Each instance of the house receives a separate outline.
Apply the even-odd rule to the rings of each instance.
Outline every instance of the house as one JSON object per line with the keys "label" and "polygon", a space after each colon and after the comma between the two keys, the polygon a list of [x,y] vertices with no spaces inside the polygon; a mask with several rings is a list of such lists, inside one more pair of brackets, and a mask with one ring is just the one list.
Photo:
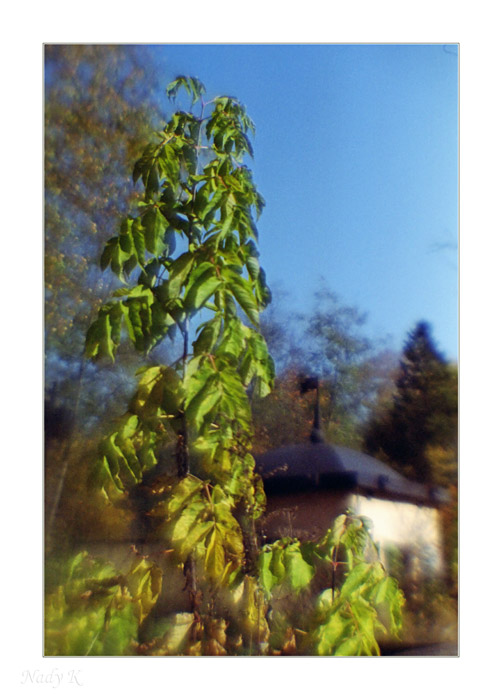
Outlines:
{"label": "house", "polygon": [[397,555],[408,579],[442,576],[444,570],[439,507],[448,501],[448,493],[442,489],[410,481],[379,460],[349,448],[327,444],[320,429],[318,401],[313,429],[309,442],[277,448],[255,457],[257,470],[261,473],[267,498],[267,509],[262,525],[264,538],[270,540],[287,536],[301,539],[317,539],[330,527],[336,517],[350,509],[354,514],[368,517],[372,522],[371,534],[379,549],[381,558],[391,571]]}

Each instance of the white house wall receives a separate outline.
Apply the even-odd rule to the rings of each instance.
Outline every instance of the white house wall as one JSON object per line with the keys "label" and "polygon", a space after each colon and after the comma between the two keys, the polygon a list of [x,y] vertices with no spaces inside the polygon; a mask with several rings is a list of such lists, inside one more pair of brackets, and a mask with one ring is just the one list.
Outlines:
{"label": "white house wall", "polygon": [[408,503],[383,500],[354,494],[350,500],[350,506],[355,514],[368,517],[373,523],[371,533],[374,540],[377,544],[384,559],[386,550],[392,547],[396,547],[408,556],[407,569],[417,567],[422,573],[434,575],[441,574],[443,568],[442,547],[439,514],[435,508]]}

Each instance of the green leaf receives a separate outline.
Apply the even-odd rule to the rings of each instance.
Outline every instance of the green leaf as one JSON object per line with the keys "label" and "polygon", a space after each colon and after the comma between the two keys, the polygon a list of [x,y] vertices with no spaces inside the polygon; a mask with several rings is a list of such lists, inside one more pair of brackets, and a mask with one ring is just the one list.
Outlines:
{"label": "green leaf", "polygon": [[167,85],[166,91],[169,98],[174,99],[181,88],[184,88],[188,94],[192,99],[192,104],[196,102],[205,92],[205,87],[199,79],[187,76],[181,75]]}
{"label": "green leaf", "polygon": [[[233,208],[227,205],[227,212],[224,217],[222,213],[221,228],[218,237],[219,240],[223,240],[227,237],[230,232],[234,230],[234,219]],[[227,202],[228,204],[228,197]]]}
{"label": "green leaf", "polygon": [[146,349],[145,345],[145,336],[148,332],[148,329],[144,329],[144,322],[141,314],[142,306],[141,300],[133,297],[128,299],[124,302],[124,306],[126,313],[126,325],[130,337],[138,350],[142,351]]}
{"label": "green leaf", "polygon": [[200,214],[200,218],[206,228],[211,221],[213,214],[219,209],[223,199],[224,195],[224,189],[219,189],[215,191],[212,197],[208,200]]}
{"label": "green leaf", "polygon": [[[121,314],[120,307],[114,308],[115,304],[108,307],[104,307],[99,311],[97,320],[92,323],[87,333],[85,345],[85,352],[86,356],[93,359],[108,358],[114,361],[115,357],[115,351],[118,341],[119,330],[117,328],[117,323],[120,323],[120,318]],[[113,312],[113,326],[110,316],[110,312]]]}
{"label": "green leaf", "polygon": [[189,361],[185,368],[183,385],[185,396],[185,407],[193,399],[206,383],[209,377],[215,375],[214,367],[202,356],[194,355]]}
{"label": "green leaf", "polygon": [[295,590],[299,590],[308,586],[315,572],[314,568],[306,562],[303,558],[299,547],[299,543],[294,543],[286,548],[284,554],[284,562],[289,585]]}
{"label": "green leaf", "polygon": [[365,647],[368,653],[376,652],[379,655],[379,648],[375,638],[375,630],[376,610],[366,601],[359,597],[355,600],[351,600],[350,607],[351,612],[356,622],[359,634],[364,637],[365,643]]}
{"label": "green leaf", "polygon": [[218,383],[217,375],[211,374],[208,378],[206,382],[200,390],[190,401],[185,408],[186,416],[190,423],[194,425],[196,432],[200,430],[204,422],[207,418],[222,396],[222,390]]}
{"label": "green leaf", "polygon": [[182,549],[184,550],[183,544],[194,527],[199,518],[207,508],[207,504],[200,498],[188,504],[174,521],[171,533],[172,544],[177,550],[179,554]]}
{"label": "green leaf", "polygon": [[140,265],[143,267],[145,262],[145,237],[143,228],[140,219],[135,219],[132,225],[132,234],[136,256],[137,259]]}
{"label": "green leaf", "polygon": [[385,577],[378,583],[375,589],[374,594],[374,601],[376,605],[383,603],[387,599],[389,592],[393,586],[393,578]]}
{"label": "green leaf", "polygon": [[120,234],[118,238],[118,242],[121,250],[128,255],[129,258],[132,253],[133,249],[132,228],[132,219],[133,218],[129,217],[123,221],[120,228]]}
{"label": "green leaf", "polygon": [[268,352],[266,344],[262,336],[253,329],[248,329],[248,347],[242,359],[241,365],[239,369],[239,374],[244,385],[248,386],[254,377],[256,377],[254,392],[256,396],[263,397],[267,396],[271,391],[275,374],[275,370],[273,361]]}
{"label": "green leaf", "polygon": [[105,619],[104,631],[101,645],[96,645],[89,651],[89,655],[104,656],[121,656],[127,653],[131,649],[132,643],[137,637],[138,623],[132,605],[129,604],[120,608],[111,608],[108,620]]}
{"label": "green leaf", "polygon": [[188,77],[188,84],[191,91],[193,95],[194,102],[202,96],[206,92],[204,84],[197,78],[193,77]]}
{"label": "green leaf", "polygon": [[160,594],[162,586],[162,571],[155,563],[149,562],[143,558],[139,558],[132,566],[127,575],[127,586],[132,596],[135,610],[140,625],[149,614],[153,608]]}
{"label": "green leaf", "polygon": [[[333,591],[330,587],[329,589],[324,589],[317,597],[315,601],[315,608],[319,618],[320,619],[326,620],[328,615],[332,613],[334,609],[333,606],[334,600]],[[335,591],[335,601],[338,596],[338,591]],[[337,610],[339,606],[337,603]]]}
{"label": "green leaf", "polygon": [[255,326],[259,325],[258,305],[256,300],[253,295],[250,283],[239,276],[230,270],[224,270],[224,274],[228,287],[243,310],[248,318]]}
{"label": "green leaf", "polygon": [[120,343],[122,322],[123,314],[123,305],[119,302],[114,304],[109,307],[108,311],[110,322],[110,335],[113,346],[113,349],[117,348]]}
{"label": "green leaf", "polygon": [[118,235],[108,240],[105,246],[102,254],[100,260],[100,264],[101,270],[105,270],[111,263],[112,257],[115,249],[118,244]]}
{"label": "green leaf", "polygon": [[152,200],[159,191],[159,180],[157,166],[155,162],[152,162],[150,166],[143,175],[143,180],[145,187],[145,196],[146,200]]}
{"label": "green leaf", "polygon": [[45,609],[45,654],[62,656],[73,655],[126,655],[133,653],[133,646],[138,634],[138,621],[131,598],[124,587],[125,579],[116,569],[108,563],[90,557],[83,552],[71,565],[68,577],[57,588],[56,592],[47,595]]}
{"label": "green leaf", "polygon": [[348,597],[350,596],[367,581],[369,573],[372,567],[371,563],[362,562],[357,564],[348,575],[341,589],[341,596]]}
{"label": "green leaf", "polygon": [[115,497],[120,497],[125,488],[117,473],[112,473],[112,467],[105,456],[101,456],[96,462],[89,478],[89,484],[101,490],[109,502],[113,501]]}
{"label": "green leaf", "polygon": [[146,249],[151,253],[158,257],[165,253],[165,243],[164,236],[168,227],[168,222],[157,207],[153,207],[146,212],[143,216],[142,222],[144,229],[144,237]]}
{"label": "green leaf", "polygon": [[154,287],[157,280],[157,278],[161,265],[159,261],[155,258],[154,258],[144,265],[141,273],[138,278],[138,283],[147,287],[152,288]]}
{"label": "green leaf", "polygon": [[193,343],[194,354],[198,354],[209,353],[214,347],[219,337],[222,324],[222,320],[220,316],[216,316],[214,319],[204,324],[197,338]]}
{"label": "green leaf", "polygon": [[341,541],[341,538],[345,531],[346,530],[348,518],[345,514],[340,514],[336,519],[331,530],[331,546],[333,547],[339,545]]}
{"label": "green leaf", "polygon": [[192,499],[195,495],[199,493],[204,486],[204,482],[192,475],[189,475],[180,481],[172,491],[168,503],[167,514],[169,518],[174,518]]}
{"label": "green leaf", "polygon": [[82,551],[77,554],[70,560],[68,568],[68,579],[71,579],[73,576],[75,571],[88,556],[88,552]]}
{"label": "green leaf", "polygon": [[190,555],[191,555],[197,544],[205,539],[209,532],[214,529],[214,522],[212,520],[199,522],[192,526],[181,544],[179,551],[180,557],[184,560]]}
{"label": "green leaf", "polygon": [[280,543],[272,549],[272,559],[270,563],[270,569],[271,573],[275,576],[278,581],[282,581],[286,574],[286,569],[284,563],[284,550]]}
{"label": "green leaf", "polygon": [[179,403],[181,399],[181,382],[176,372],[171,367],[155,366],[144,369],[138,372],[142,375],[137,390],[130,403],[129,409],[131,413],[136,414],[140,419],[143,425],[154,417],[154,424],[158,424],[158,414],[160,408],[165,413],[168,407],[174,409]]}
{"label": "green leaf", "polygon": [[185,299],[185,307],[189,312],[194,312],[200,309],[209,299],[221,285],[221,281],[218,277],[214,266],[211,266],[211,269],[207,269],[190,287],[187,292]]}
{"label": "green leaf", "polygon": [[253,390],[254,395],[260,398],[264,398],[269,395],[271,391],[271,387],[269,383],[262,378],[261,377],[257,377],[254,387],[254,392]]}
{"label": "green leaf", "polygon": [[123,282],[127,281],[124,275],[124,267],[127,262],[131,258],[130,254],[124,251],[121,247],[118,238],[117,240],[117,244],[114,246],[111,258],[110,266],[115,275]]}
{"label": "green leaf", "polygon": [[255,375],[256,371],[256,366],[254,360],[253,355],[250,349],[248,349],[245,354],[242,361],[239,371],[240,376],[244,385],[244,386],[248,386],[251,381]]}
{"label": "green leaf", "polygon": [[251,280],[257,280],[259,276],[260,272],[260,267],[258,259],[255,257],[249,257],[246,261],[246,267],[248,271]]}
{"label": "green leaf", "polygon": [[180,256],[177,260],[170,264],[169,268],[168,291],[170,298],[176,298],[180,295],[181,289],[187,278],[191,270],[194,263],[194,257],[192,252],[186,252]]}
{"label": "green leaf", "polygon": [[273,553],[271,550],[262,550],[259,559],[259,568],[261,584],[267,594],[270,594],[272,589],[276,584],[278,580],[276,576],[272,573],[271,568]]}
{"label": "green leaf", "polygon": [[322,625],[320,625],[316,635],[317,641],[317,653],[320,655],[332,655],[335,649],[341,642],[346,632],[347,624],[347,620],[341,616],[340,611],[336,611],[328,617],[327,621]]}
{"label": "green leaf", "polygon": [[130,465],[120,446],[117,442],[118,434],[114,433],[102,441],[100,448],[108,463],[113,469],[115,479],[120,475],[120,482],[124,483],[129,486],[138,483],[140,479],[140,474],[134,472],[133,466]]}
{"label": "green leaf", "polygon": [[361,651],[361,638],[357,635],[355,635],[343,641],[335,650],[334,655],[337,656],[359,656]]}
{"label": "green leaf", "polygon": [[218,528],[214,527],[209,539],[209,541],[206,549],[205,564],[205,568],[210,578],[214,581],[218,581],[223,575],[225,567],[225,553],[220,533]]}
{"label": "green leaf", "polygon": [[177,189],[179,185],[180,171],[180,162],[178,153],[171,143],[170,145],[169,143],[164,145],[160,153],[158,160],[159,169],[162,176],[163,176]]}
{"label": "green leaf", "polygon": [[238,318],[232,318],[227,322],[225,330],[217,351],[219,355],[223,354],[233,356],[231,357],[239,358],[246,346],[247,329]]}
{"label": "green leaf", "polygon": [[272,300],[272,295],[270,290],[266,282],[266,276],[263,268],[260,268],[260,272],[256,281],[256,293],[259,304],[262,309],[269,305]]}

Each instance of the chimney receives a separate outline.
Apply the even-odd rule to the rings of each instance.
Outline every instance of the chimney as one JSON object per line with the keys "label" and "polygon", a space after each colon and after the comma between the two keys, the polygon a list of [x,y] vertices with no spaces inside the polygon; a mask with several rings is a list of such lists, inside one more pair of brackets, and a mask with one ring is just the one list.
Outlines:
{"label": "chimney", "polygon": [[324,442],[324,437],[321,429],[320,422],[319,386],[319,379],[316,375],[312,377],[306,377],[300,378],[300,393],[304,394],[312,390],[316,390],[316,397],[314,409],[314,417],[312,430],[310,436],[310,441],[315,444]]}

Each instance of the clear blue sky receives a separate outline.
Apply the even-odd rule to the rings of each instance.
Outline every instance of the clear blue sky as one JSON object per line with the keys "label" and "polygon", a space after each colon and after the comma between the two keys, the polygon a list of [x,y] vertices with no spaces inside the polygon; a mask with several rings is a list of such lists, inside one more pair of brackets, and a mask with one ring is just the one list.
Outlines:
{"label": "clear blue sky", "polygon": [[166,83],[179,73],[200,77],[210,94],[232,94],[245,104],[256,125],[254,179],[267,204],[259,223],[261,260],[270,284],[291,293],[291,306],[303,312],[312,306],[312,292],[319,288],[321,276],[343,301],[368,313],[367,331],[375,336],[390,335],[393,349],[400,350],[408,332],[418,320],[430,321],[439,348],[450,360],[457,360],[457,166],[458,136],[457,132],[458,74],[457,46],[451,45],[169,45],[144,48],[153,53],[161,81]]}

